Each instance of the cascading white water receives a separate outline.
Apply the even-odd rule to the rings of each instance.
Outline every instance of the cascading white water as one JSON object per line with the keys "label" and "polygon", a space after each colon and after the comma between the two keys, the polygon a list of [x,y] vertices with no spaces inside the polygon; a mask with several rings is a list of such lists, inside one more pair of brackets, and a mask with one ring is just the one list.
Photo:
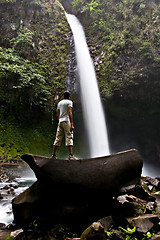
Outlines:
{"label": "cascading white water", "polygon": [[[11,182],[6,181],[2,182],[0,182],[1,195],[2,199],[0,203],[0,223],[7,225],[11,224],[13,221],[13,220],[12,203],[11,203],[13,198],[18,195],[22,192],[24,191],[32,184],[36,181],[36,177],[35,176],[32,172],[28,172],[28,175],[30,175],[30,177],[24,177],[16,178]],[[14,190],[15,191],[11,193],[13,194],[7,194],[8,189],[9,190],[8,186],[16,186]],[[6,189],[5,187],[6,185]],[[13,187],[12,188],[13,190]]]}
{"label": "cascading white water", "polygon": [[78,19],[73,15],[66,13],[67,19],[72,31],[74,39],[76,55],[79,74],[80,76],[80,82],[82,105],[84,116],[86,127],[88,133],[91,157],[97,157],[102,156],[109,155],[109,150],[108,137],[104,114],[101,102],[97,81],[93,63],[92,61],[86,41],[85,34],[82,26]]}

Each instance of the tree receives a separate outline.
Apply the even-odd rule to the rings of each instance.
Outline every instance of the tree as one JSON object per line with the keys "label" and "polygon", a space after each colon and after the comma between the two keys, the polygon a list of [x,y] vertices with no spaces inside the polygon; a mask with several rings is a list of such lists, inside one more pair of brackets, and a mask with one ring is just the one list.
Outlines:
{"label": "tree", "polygon": [[9,109],[13,109],[17,111],[21,111],[23,105],[23,110],[31,110],[33,106],[45,107],[49,93],[46,82],[44,72],[42,68],[39,64],[35,63],[35,64],[15,54],[14,49],[5,49],[1,47],[0,48],[0,93],[1,101],[9,107]]}

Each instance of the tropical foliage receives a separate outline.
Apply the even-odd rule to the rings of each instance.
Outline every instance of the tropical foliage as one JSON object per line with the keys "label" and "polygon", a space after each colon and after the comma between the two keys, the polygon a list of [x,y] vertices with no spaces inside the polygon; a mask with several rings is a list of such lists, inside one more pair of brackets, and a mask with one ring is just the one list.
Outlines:
{"label": "tropical foliage", "polygon": [[56,126],[53,124],[56,119],[56,109],[57,101],[60,97],[65,87],[65,77],[66,61],[68,54],[68,36],[69,28],[63,10],[58,2],[42,0],[0,0],[0,123],[0,159],[5,160],[18,157],[24,152],[30,152],[43,155],[51,154],[53,141],[53,137]]}
{"label": "tropical foliage", "polygon": [[13,108],[12,110],[17,111],[20,115],[20,110],[31,109],[33,104],[35,105],[42,106],[47,102],[47,97],[49,96],[49,92],[47,87],[44,73],[42,67],[37,63],[33,64],[33,63],[15,54],[14,49],[5,49],[0,46],[0,81],[1,83],[0,88],[1,104],[3,101],[3,106],[9,105],[11,110]]}
{"label": "tropical foliage", "polygon": [[[58,98],[65,86],[65,63],[68,53],[66,36],[67,38],[68,26],[63,12],[60,8],[58,4],[50,3],[47,1],[24,1],[22,2],[18,0],[13,2],[7,1],[8,7],[7,11],[4,7],[6,3],[5,1],[1,2],[1,9],[3,17],[0,20],[1,23],[0,36],[0,100],[3,106],[3,113],[4,109],[8,113],[12,112],[13,115],[15,111],[20,116],[22,112],[37,111],[52,111],[52,109],[56,107],[56,99]],[[23,22],[24,14],[23,10],[29,9],[31,9],[26,18],[26,23]],[[10,31],[6,25],[6,21],[10,21]],[[19,9],[19,15],[16,14]],[[6,33],[3,36],[2,32]],[[12,13],[10,16],[10,10]]]}
{"label": "tropical foliage", "polygon": [[142,0],[138,1],[134,0],[110,0],[106,1],[100,0],[93,0],[89,1],[79,0],[74,0],[73,5],[82,17],[83,24],[85,24],[86,32],[87,36],[90,40],[92,48],[91,49],[97,72],[100,87],[102,94],[106,97],[112,95],[122,95],[126,98],[141,98],[151,102],[153,100],[157,103],[159,103],[159,98],[160,82],[159,80],[160,70],[159,66],[160,62],[160,20],[159,16],[160,12],[160,2],[155,0],[151,2],[146,0]]}

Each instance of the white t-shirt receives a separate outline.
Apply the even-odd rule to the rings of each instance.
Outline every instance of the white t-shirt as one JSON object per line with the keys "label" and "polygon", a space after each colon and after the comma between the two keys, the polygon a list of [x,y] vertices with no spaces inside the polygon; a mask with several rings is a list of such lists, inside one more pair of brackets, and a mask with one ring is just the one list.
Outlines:
{"label": "white t-shirt", "polygon": [[73,103],[72,101],[67,99],[65,99],[61,100],[58,104],[57,109],[61,110],[60,111],[60,113],[59,122],[68,121],[69,121],[68,108],[69,107],[73,107]]}

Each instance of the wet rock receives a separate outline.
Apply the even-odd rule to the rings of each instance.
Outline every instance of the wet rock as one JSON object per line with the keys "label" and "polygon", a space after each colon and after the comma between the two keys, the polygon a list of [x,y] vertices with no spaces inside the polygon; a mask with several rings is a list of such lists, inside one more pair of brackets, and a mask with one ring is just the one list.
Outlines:
{"label": "wet rock", "polygon": [[117,200],[119,204],[120,211],[122,212],[122,215],[129,216],[134,216],[143,215],[144,213],[144,209],[147,203],[146,201],[136,197],[132,195],[126,195],[128,194],[121,196],[120,195],[117,199]]}
{"label": "wet rock", "polygon": [[104,228],[101,224],[100,222],[93,222],[95,223],[91,223],[93,224],[89,226],[82,234],[80,238],[80,240],[106,240],[106,236]]}
{"label": "wet rock", "polygon": [[152,194],[152,192],[149,188],[149,185],[147,181],[146,182],[142,176],[141,183],[142,187],[145,192],[147,197],[146,200],[149,201],[154,201],[155,199]]}
{"label": "wet rock", "polygon": [[14,188],[10,187],[8,191],[6,192],[9,194],[15,195],[14,190]]}
{"label": "wet rock", "polygon": [[125,186],[123,187],[119,190],[118,195],[123,195],[128,194],[133,195],[133,194],[138,197],[143,196],[144,192],[140,183],[135,183],[137,184],[132,184],[128,186]]}
{"label": "wet rock", "polygon": [[4,190],[8,190],[9,188],[9,186],[7,185],[3,187]]}
{"label": "wet rock", "polygon": [[23,229],[20,229],[16,230],[12,232],[11,232],[10,236],[15,238],[17,236],[22,232],[23,232]]}
{"label": "wet rock", "polygon": [[[124,240],[125,238],[125,234],[122,232],[118,230],[114,229],[112,231],[112,237],[114,237],[110,239],[119,240]],[[108,240],[108,238],[106,239]]]}
{"label": "wet rock", "polygon": [[100,222],[103,227],[104,227],[105,231],[106,231],[112,226],[114,222],[112,216],[108,216],[103,218],[97,221]]}
{"label": "wet rock", "polygon": [[15,190],[16,189],[20,186],[17,184],[12,184],[12,186]]}
{"label": "wet rock", "polygon": [[131,218],[127,218],[127,219],[129,223],[132,227],[136,227],[136,229],[137,231],[142,233],[146,233],[151,230],[151,229],[156,228],[158,227],[159,219],[157,215],[150,214],[146,214],[146,215],[136,217],[132,218],[131,216]]}
{"label": "wet rock", "polygon": [[[0,179],[0,182],[8,182],[9,180],[9,179],[8,175],[4,172],[4,173],[1,173]],[[2,166],[1,171],[2,172],[3,170],[2,171],[3,167]]]}
{"label": "wet rock", "polygon": [[142,178],[141,182],[142,180],[144,184],[147,185],[148,189],[150,192],[149,194],[152,195],[152,193],[153,193],[160,190],[160,178],[157,178],[159,177],[152,179],[154,178],[148,177],[142,177]]}
{"label": "wet rock", "polygon": [[[155,210],[157,214],[160,214],[160,191],[158,191],[158,189],[154,188],[154,191],[150,191],[149,187],[149,185],[150,187],[149,182],[147,186],[147,182],[146,178],[144,182],[144,178],[142,178],[141,182],[144,189],[148,194],[149,198],[149,199],[151,202],[155,202],[156,206]],[[158,187],[159,189],[159,184],[158,183]],[[153,180],[152,182],[154,182]]]}
{"label": "wet rock", "polygon": [[146,178],[142,177],[144,179],[146,179],[144,180],[150,184],[148,185],[151,185],[155,187],[160,190],[160,183],[159,178],[154,178],[154,179],[150,177],[144,177]]}
{"label": "wet rock", "polygon": [[146,204],[147,203],[146,200],[141,199],[136,197],[135,196],[126,194],[127,195],[119,196],[117,199],[118,201],[123,204],[123,203],[128,202],[136,202],[140,204]]}

